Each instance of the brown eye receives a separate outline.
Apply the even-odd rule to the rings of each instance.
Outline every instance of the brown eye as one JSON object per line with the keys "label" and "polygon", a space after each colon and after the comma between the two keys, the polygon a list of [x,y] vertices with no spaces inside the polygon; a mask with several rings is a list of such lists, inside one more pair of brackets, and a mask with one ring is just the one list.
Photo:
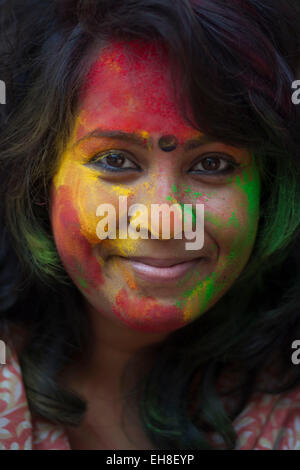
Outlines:
{"label": "brown eye", "polygon": [[123,166],[125,159],[126,158],[122,155],[118,154],[112,154],[106,157],[106,161],[108,165],[113,166],[117,168],[121,168]]}
{"label": "brown eye", "polygon": [[211,157],[207,157],[203,159],[201,163],[202,163],[203,168],[207,171],[215,171],[219,169],[221,165],[220,159]]}
{"label": "brown eye", "polygon": [[140,171],[140,169],[128,156],[126,152],[117,150],[110,150],[96,155],[92,157],[88,164],[96,168],[104,170],[107,172],[136,170]]}
{"label": "brown eye", "polygon": [[212,175],[216,176],[233,172],[236,168],[240,166],[237,162],[233,160],[229,157],[225,155],[212,154],[201,157],[203,158],[195,164],[190,171],[195,174]]}

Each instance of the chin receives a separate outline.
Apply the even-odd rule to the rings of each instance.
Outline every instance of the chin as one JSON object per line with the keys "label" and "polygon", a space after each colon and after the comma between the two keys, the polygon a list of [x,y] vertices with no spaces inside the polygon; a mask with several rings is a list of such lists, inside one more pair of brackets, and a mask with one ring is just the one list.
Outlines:
{"label": "chin", "polygon": [[185,326],[186,324],[183,311],[174,304],[174,299],[167,302],[152,296],[144,296],[130,295],[125,288],[121,288],[118,292],[111,310],[114,316],[125,325],[136,330],[147,332],[166,333],[174,331]]}

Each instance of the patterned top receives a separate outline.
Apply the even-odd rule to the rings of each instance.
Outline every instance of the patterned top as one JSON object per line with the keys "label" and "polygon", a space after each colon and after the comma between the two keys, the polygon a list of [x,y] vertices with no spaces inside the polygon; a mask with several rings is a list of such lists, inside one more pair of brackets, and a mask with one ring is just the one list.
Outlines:
{"label": "patterned top", "polygon": [[[35,417],[30,413],[20,367],[16,352],[7,345],[6,350],[6,364],[0,365],[0,450],[71,450],[67,435],[63,427],[52,423],[40,417]],[[256,393],[249,404],[233,423],[238,436],[236,449],[243,450],[300,450],[300,389],[296,389],[279,395],[271,395]],[[213,439],[218,445],[218,435]]]}

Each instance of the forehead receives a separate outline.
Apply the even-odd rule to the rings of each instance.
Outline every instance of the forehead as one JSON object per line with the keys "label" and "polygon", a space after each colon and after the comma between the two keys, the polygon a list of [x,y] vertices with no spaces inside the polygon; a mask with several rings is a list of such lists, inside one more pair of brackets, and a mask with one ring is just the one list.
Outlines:
{"label": "forehead", "polygon": [[[135,40],[126,44],[120,41],[111,43],[99,52],[90,69],[80,95],[80,118],[79,139],[85,133],[97,127],[108,129],[154,134],[172,134],[183,140],[198,134],[182,117],[174,91],[174,79],[167,52],[162,46]],[[175,87],[178,91],[178,83]]]}

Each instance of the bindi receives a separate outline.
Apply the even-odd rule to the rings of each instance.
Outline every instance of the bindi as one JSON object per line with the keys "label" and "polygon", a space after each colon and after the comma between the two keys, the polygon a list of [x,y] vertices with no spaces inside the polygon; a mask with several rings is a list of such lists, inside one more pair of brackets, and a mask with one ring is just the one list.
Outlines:
{"label": "bindi", "polygon": [[171,135],[167,135],[161,137],[158,143],[160,149],[166,152],[170,152],[175,150],[176,149],[178,145],[178,141],[176,137]]}

